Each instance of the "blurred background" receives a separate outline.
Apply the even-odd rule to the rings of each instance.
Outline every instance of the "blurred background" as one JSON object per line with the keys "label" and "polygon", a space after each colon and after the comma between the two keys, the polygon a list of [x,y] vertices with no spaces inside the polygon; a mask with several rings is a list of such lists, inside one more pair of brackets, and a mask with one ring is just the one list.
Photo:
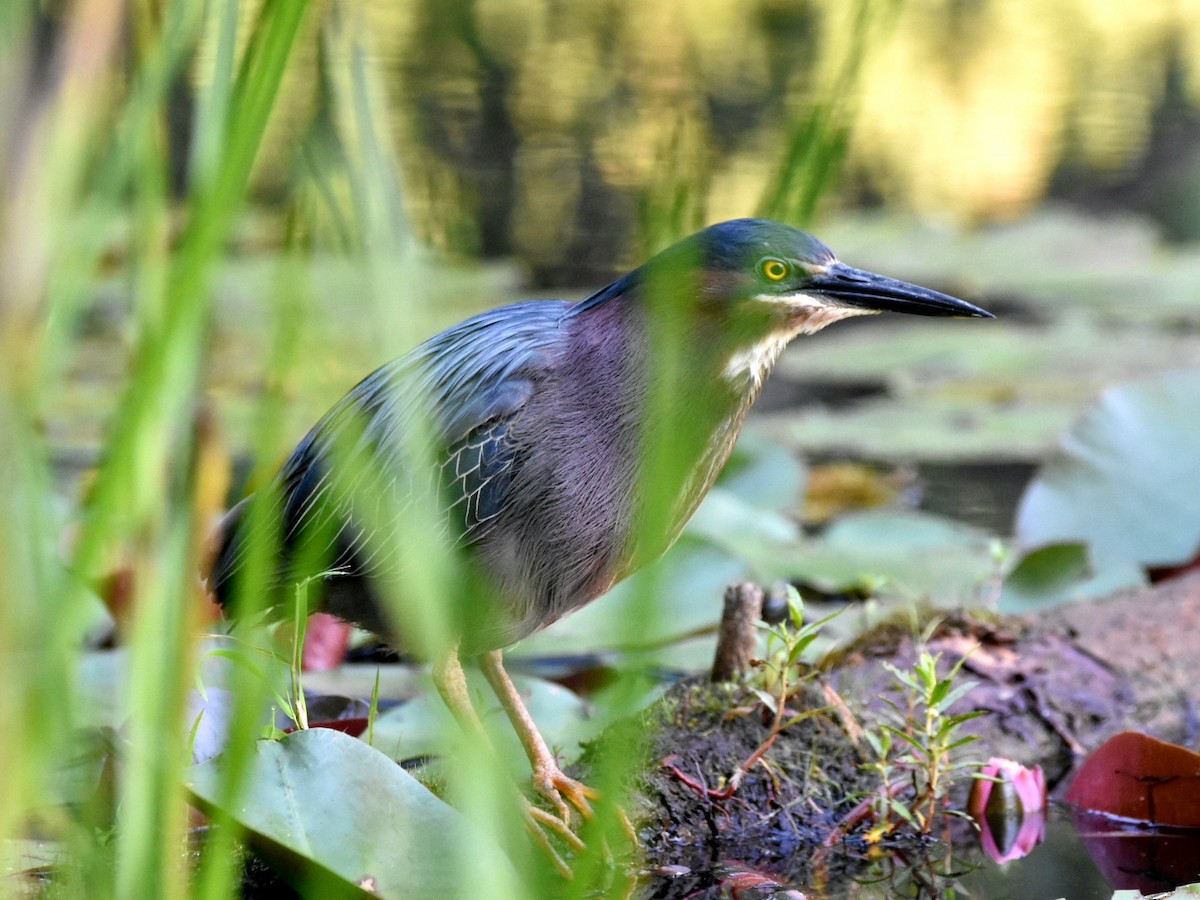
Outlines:
{"label": "blurred background", "polygon": [[[879,210],[957,230],[1015,221],[1056,200],[1092,213],[1139,213],[1171,242],[1200,237],[1196,135],[1200,10],[1187,2],[860,2],[552,3],[483,0],[457,3],[339,4],[322,40],[301,40],[250,190],[256,206],[270,210],[298,178],[321,184],[338,167],[328,145],[339,133],[337,85],[358,61],[371,75],[379,139],[394,146],[406,212],[415,239],[461,258],[516,259],[536,288],[586,286],[639,259],[661,241],[709,222],[755,213],[819,221],[842,211]],[[181,77],[172,132],[179,183],[185,179],[194,73]],[[333,219],[316,232],[330,245],[363,237],[339,232]],[[801,177],[825,155],[829,172],[823,183]],[[352,36],[340,45],[330,28],[345,28]]]}

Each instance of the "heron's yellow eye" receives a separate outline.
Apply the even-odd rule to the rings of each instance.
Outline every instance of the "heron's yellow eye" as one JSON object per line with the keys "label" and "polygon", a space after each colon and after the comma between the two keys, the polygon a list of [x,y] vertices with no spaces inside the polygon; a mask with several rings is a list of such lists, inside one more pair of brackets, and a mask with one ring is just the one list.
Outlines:
{"label": "heron's yellow eye", "polygon": [[763,261],[760,265],[760,269],[764,277],[769,280],[776,282],[781,281],[786,278],[789,272],[789,268],[787,264],[781,260],[772,258]]}

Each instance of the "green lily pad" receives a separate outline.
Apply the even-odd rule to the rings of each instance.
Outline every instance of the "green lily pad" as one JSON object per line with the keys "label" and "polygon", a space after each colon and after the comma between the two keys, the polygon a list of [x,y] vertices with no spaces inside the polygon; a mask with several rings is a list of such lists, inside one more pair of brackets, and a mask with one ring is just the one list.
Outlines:
{"label": "green lily pad", "polygon": [[[617,585],[601,598],[519,643],[514,651],[524,656],[550,656],[663,646],[699,632],[711,631],[713,644],[722,609],[725,586],[747,578],[751,570],[746,561],[699,540],[685,536],[661,561]],[[661,661],[646,657],[644,663]]]}
{"label": "green lily pad", "polygon": [[1114,560],[1099,568],[1094,565],[1086,544],[1078,543],[1061,543],[1038,548],[1026,554],[1006,577],[1001,592],[999,607],[1002,612],[1010,614],[1028,613],[1052,606],[1110,593],[1118,589],[1144,584],[1146,579],[1139,566]]}
{"label": "green lily pad", "polygon": [[743,433],[721,478],[717,489],[761,510],[783,511],[796,508],[803,497],[807,479],[807,470],[803,462],[783,446],[769,439],[755,428],[749,427]]}
{"label": "green lily pad", "polygon": [[[640,648],[662,643],[654,661],[666,665],[669,644],[707,630],[708,653],[699,645],[690,646],[687,657],[710,661],[726,585],[749,578],[765,584],[778,580],[802,581],[833,593],[859,588],[865,583],[883,585],[883,592],[947,607],[978,603],[981,587],[995,575],[994,537],[987,532],[924,512],[868,511],[842,516],[817,539],[805,538],[793,522],[777,513],[753,508],[729,493],[714,491],[690,525],[687,537],[655,567],[624,582],[601,599],[519,644],[518,653],[529,655]],[[628,610],[638,603],[652,603],[652,611],[638,617],[638,630],[630,634]]]}
{"label": "green lily pad", "polygon": [[984,389],[973,393],[932,392],[859,403],[845,410],[815,409],[760,418],[757,423],[768,435],[804,453],[818,453],[831,456],[905,462],[913,460],[933,460],[941,462],[984,459],[1039,460],[1046,445],[1077,415],[1077,405],[1055,401],[991,403]]}
{"label": "green lily pad", "polygon": [[1058,454],[1043,467],[1024,495],[1016,516],[1016,535],[1024,547],[1074,541],[1086,543],[1097,566],[1115,562],[1161,565],[1179,564],[1194,558],[1200,543],[1200,447],[1200,368],[1160,375],[1110,390],[1063,438]]}
{"label": "green lily pad", "polygon": [[687,532],[690,538],[702,541],[729,554],[733,557],[746,560],[753,567],[771,568],[769,560],[783,550],[801,541],[801,529],[794,520],[772,509],[759,507],[748,503],[730,491],[716,487],[701,505],[688,526]]}
{"label": "green lily pad", "polygon": [[[460,815],[383,754],[360,741],[333,730],[315,729],[291,734],[278,741],[260,741],[254,749],[244,795],[229,813],[245,829],[262,853],[283,861],[305,886],[315,885],[344,892],[368,885],[373,893],[391,898],[478,897],[481,885],[466,883],[468,867],[463,866],[464,849],[469,848],[473,859],[487,858],[489,896],[514,896],[515,872],[501,850]],[[204,805],[217,806],[228,762],[222,757],[190,769],[189,787]]]}
{"label": "green lily pad", "polygon": [[869,581],[880,582],[900,596],[925,600],[940,606],[969,605],[978,601],[981,588],[995,569],[992,548],[994,538],[985,532],[944,518],[920,512],[868,511],[840,517],[825,533],[821,540],[807,543],[787,562],[795,577],[831,591],[843,590]]}
{"label": "green lily pad", "polygon": [[1029,596],[1050,593],[1086,576],[1089,570],[1089,564],[1086,544],[1078,543],[1062,543],[1039,548],[1026,555],[1007,577],[1005,587],[1022,595]]}

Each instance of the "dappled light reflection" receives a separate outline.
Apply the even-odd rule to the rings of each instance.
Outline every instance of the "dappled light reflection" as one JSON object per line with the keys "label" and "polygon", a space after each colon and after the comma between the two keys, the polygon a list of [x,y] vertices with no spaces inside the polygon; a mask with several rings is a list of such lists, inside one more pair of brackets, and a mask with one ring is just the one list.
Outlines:
{"label": "dappled light reflection", "polygon": [[[718,0],[700,6],[653,0],[636,4],[468,3],[446,5],[409,0],[395,4],[348,4],[346,15],[365,37],[361,48],[379,64],[388,124],[399,140],[408,207],[420,236],[459,253],[520,256],[540,281],[581,281],[610,270],[614,257],[631,260],[708,221],[758,211],[803,222],[812,212],[792,195],[772,201],[771,191],[790,183],[789,167],[819,172],[846,166],[840,201],[870,199],[964,223],[1016,217],[1038,203],[1064,169],[1102,180],[1138,171],[1165,110],[1194,118],[1200,90],[1192,62],[1200,40],[1196,3],[993,0],[900,4],[894,2],[746,3]],[[261,191],[288,169],[282,164],[307,119],[296,110],[322,103],[320,59],[312,57],[296,72],[259,173]],[[350,46],[329,45],[329,54],[355,52]]]}

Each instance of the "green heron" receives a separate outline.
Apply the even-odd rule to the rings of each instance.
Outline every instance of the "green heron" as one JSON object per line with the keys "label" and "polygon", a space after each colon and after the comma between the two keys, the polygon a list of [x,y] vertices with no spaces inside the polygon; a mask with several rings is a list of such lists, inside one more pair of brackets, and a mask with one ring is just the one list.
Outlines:
{"label": "green heron", "polygon": [[[466,729],[480,728],[465,687],[461,656],[475,656],[520,736],[534,771],[534,787],[554,805],[556,815],[528,804],[526,821],[554,830],[577,848],[569,807],[588,818],[595,792],[562,773],[502,666],[502,649],[595,599],[669,547],[724,467],[749,409],[781,351],[792,339],[844,318],[888,310],[931,316],[990,317],[990,313],[952,296],[843,265],[825,245],[795,228],[766,220],[742,219],[709,226],[578,303],[544,300],[509,305],[469,318],[366,377],[312,429],[280,470],[268,519],[279,535],[276,583],[294,584],[303,535],[314,534],[322,565],[338,573],[320,585],[322,608],[402,645],[406,633],[381,589],[404,542],[379,540],[380,533],[400,534],[400,522],[426,484],[451,543],[461,548],[487,588],[488,604],[454,618],[452,639],[435,653],[434,678],[442,697]],[[228,515],[210,584],[222,605],[231,599],[249,543],[245,500]],[[646,450],[668,445],[670,463],[649,468]],[[412,452],[416,432],[429,437],[431,455]],[[376,481],[338,475],[365,467],[375,472]]]}

